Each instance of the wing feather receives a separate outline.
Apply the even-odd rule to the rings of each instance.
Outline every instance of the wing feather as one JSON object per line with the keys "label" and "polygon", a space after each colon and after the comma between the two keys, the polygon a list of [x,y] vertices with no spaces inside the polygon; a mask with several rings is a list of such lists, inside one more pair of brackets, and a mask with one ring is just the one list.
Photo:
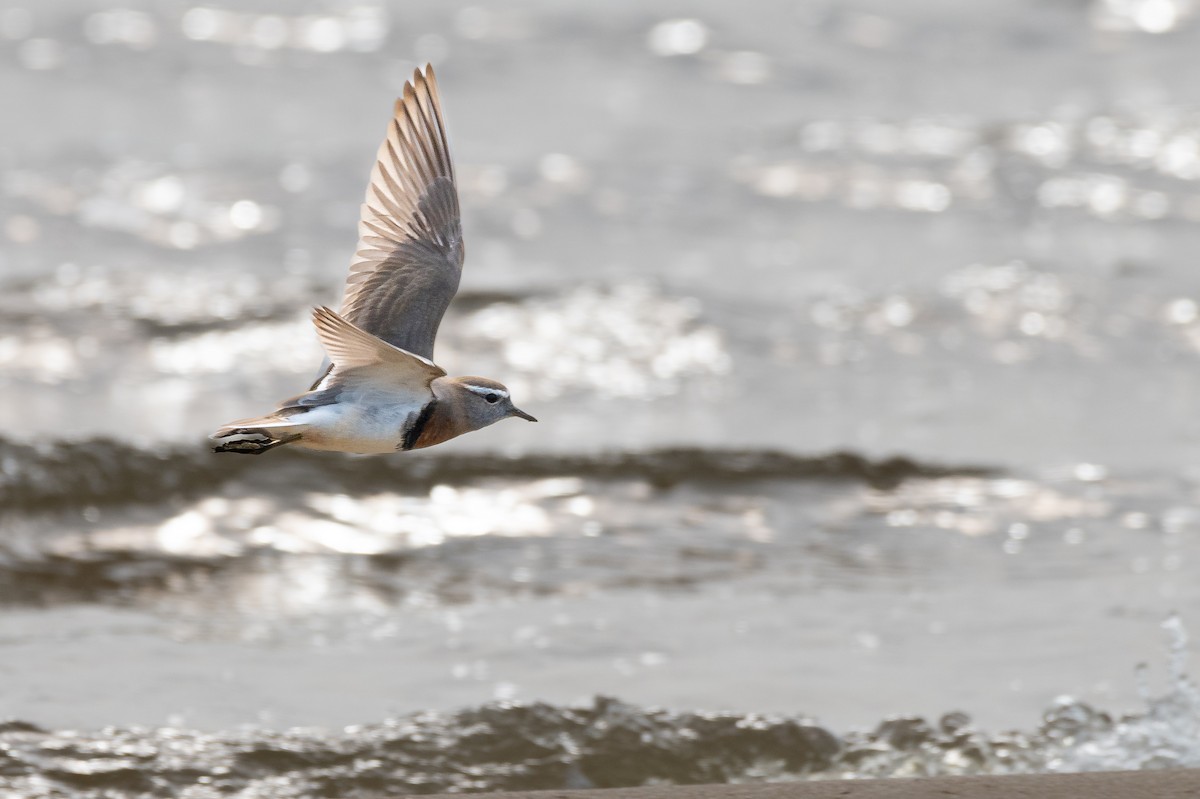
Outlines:
{"label": "wing feather", "polygon": [[314,308],[313,320],[323,347],[333,363],[335,370],[341,372],[357,368],[381,365],[404,372],[409,376],[421,376],[426,382],[446,373],[429,360],[396,347],[363,330],[326,307]]}
{"label": "wing feather", "polygon": [[377,156],[361,210],[358,243],[347,280],[340,313],[347,321],[397,348],[431,360],[437,329],[458,287],[464,258],[459,202],[435,75],[429,64],[406,83]]}

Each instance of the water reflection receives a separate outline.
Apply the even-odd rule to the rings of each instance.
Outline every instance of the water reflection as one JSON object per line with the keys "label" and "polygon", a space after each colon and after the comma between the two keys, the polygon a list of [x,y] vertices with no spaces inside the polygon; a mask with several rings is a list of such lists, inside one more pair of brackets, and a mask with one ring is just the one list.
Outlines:
{"label": "water reflection", "polygon": [[[986,550],[960,550],[946,535],[985,540],[1012,557],[1034,550],[1037,558],[1017,558],[1022,574],[1173,574],[1194,557],[1196,542],[1185,534],[1200,528],[1200,512],[1179,502],[1164,485],[1112,480],[1100,464],[1082,463],[1041,478],[954,476],[914,478],[886,491],[857,485],[768,479],[713,491],[702,482],[663,490],[641,480],[603,480],[574,476],[539,479],[495,479],[459,484],[436,483],[427,491],[254,490],[260,479],[178,506],[135,506],[85,510],[81,518],[56,514],[15,517],[0,575],[8,601],[83,595],[102,602],[146,604],[176,617],[189,629],[236,631],[252,621],[259,635],[280,633],[271,614],[340,614],[365,603],[377,607],[445,605],[497,596],[576,595],[614,587],[655,586],[662,590],[683,590],[730,579],[753,580],[787,594],[834,586],[849,588],[896,580],[935,581],[959,568],[974,568]],[[321,573],[319,601],[312,599],[314,569]],[[1153,533],[1155,542],[1129,537],[1129,531]],[[274,597],[269,608],[254,597]]]}
{"label": "water reflection", "polygon": [[[771,160],[761,155],[739,157],[732,165],[732,176],[761,195],[780,199],[793,198],[808,202],[833,201],[858,210],[887,209],[940,213],[956,202],[975,209],[1004,199],[1014,184],[1025,182],[1028,168],[1037,167],[1033,196],[1045,210],[1076,208],[1103,219],[1161,219],[1171,217],[1194,218],[1197,199],[1187,183],[1166,186],[1141,174],[1148,167],[1164,177],[1191,182],[1200,172],[1200,136],[1195,118],[1166,109],[1142,118],[1105,115],[1012,123],[995,127],[964,119],[924,118],[894,121],[874,119],[809,121],[799,130],[799,146],[805,157]],[[1114,167],[1136,170],[1114,172]]]}
{"label": "water reflection", "polygon": [[374,3],[340,4],[336,13],[324,15],[293,15],[250,13],[212,6],[198,6],[190,9],[181,17],[180,26],[185,37],[193,41],[214,43],[270,51],[285,48],[307,50],[318,53],[335,53],[339,51],[372,52],[379,49],[387,37],[389,26],[389,16],[384,6]]}
{"label": "water reflection", "polygon": [[708,28],[699,20],[690,18],[664,20],[651,28],[647,38],[647,45],[653,53],[660,56],[675,56],[696,54],[704,48],[709,38]]}
{"label": "water reflection", "polygon": [[646,397],[677,393],[686,378],[719,376],[731,370],[731,358],[720,330],[702,321],[701,305],[696,299],[666,297],[646,285],[630,284],[606,291],[586,288],[553,298],[532,298],[520,303],[499,303],[466,316],[454,338],[460,346],[485,344],[499,347],[508,384],[521,386],[519,393],[546,399],[582,389],[603,397]]}
{"label": "water reflection", "polygon": [[84,22],[84,34],[89,41],[98,45],[120,44],[135,50],[149,49],[157,44],[160,35],[157,21],[154,17],[143,11],[125,8],[115,8],[96,12],[87,17]]}
{"label": "water reflection", "polygon": [[1195,13],[1194,4],[1185,0],[1092,0],[1090,10],[1091,22],[1098,30],[1124,32],[1138,32],[1152,34],[1164,34],[1176,29]]}
{"label": "water reflection", "polygon": [[916,481],[905,484],[894,492],[874,494],[865,501],[868,511],[883,515],[888,526],[902,528],[929,526],[970,536],[991,535],[1005,530],[1013,541],[1026,539],[1031,523],[1071,521],[1077,523],[1103,518],[1112,512],[1112,502],[1104,493],[1089,491],[1070,484],[1053,486],[1017,479],[987,480],[972,478],[960,478],[935,481]]}

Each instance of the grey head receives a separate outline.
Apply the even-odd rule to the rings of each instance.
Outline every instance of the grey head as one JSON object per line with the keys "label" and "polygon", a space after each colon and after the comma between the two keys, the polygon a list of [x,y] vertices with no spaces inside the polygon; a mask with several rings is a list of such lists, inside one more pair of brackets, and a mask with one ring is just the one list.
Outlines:
{"label": "grey head", "polygon": [[450,378],[446,377],[437,379],[433,388],[440,401],[451,405],[461,424],[469,430],[477,430],[509,417],[517,417],[533,422],[538,421],[535,417],[515,407],[507,388],[497,381],[482,377],[467,376]]}

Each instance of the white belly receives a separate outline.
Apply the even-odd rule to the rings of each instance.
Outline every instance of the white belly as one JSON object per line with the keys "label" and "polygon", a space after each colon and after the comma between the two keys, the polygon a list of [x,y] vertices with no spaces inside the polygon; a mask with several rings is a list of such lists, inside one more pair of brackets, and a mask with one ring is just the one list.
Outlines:
{"label": "white belly", "polygon": [[294,418],[302,427],[302,436],[296,445],[312,449],[338,451],[361,454],[382,454],[396,451],[401,446],[406,428],[420,412],[421,407],[397,404],[380,405],[345,403],[336,403],[315,408]]}

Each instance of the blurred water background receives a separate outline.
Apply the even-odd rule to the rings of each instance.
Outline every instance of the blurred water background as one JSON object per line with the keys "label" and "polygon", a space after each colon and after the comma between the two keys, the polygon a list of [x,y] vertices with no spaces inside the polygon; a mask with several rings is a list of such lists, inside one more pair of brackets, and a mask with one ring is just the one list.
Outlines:
{"label": "blurred water background", "polygon": [[[820,0],[571,4],[537,2],[3,0],[0,13],[0,718],[0,784],[19,795],[332,795],[848,775],[1159,766],[1200,762],[1185,632],[1200,599],[1200,268],[1200,8],[1187,0]],[[369,164],[404,79],[425,60],[436,64],[460,182],[468,255],[461,294],[444,323],[436,357],[450,372],[500,378],[541,425],[503,424],[426,452],[370,459],[279,452],[255,459],[210,455],[202,437],[218,423],[260,412],[308,385],[321,358],[307,312],[339,299]]]}

